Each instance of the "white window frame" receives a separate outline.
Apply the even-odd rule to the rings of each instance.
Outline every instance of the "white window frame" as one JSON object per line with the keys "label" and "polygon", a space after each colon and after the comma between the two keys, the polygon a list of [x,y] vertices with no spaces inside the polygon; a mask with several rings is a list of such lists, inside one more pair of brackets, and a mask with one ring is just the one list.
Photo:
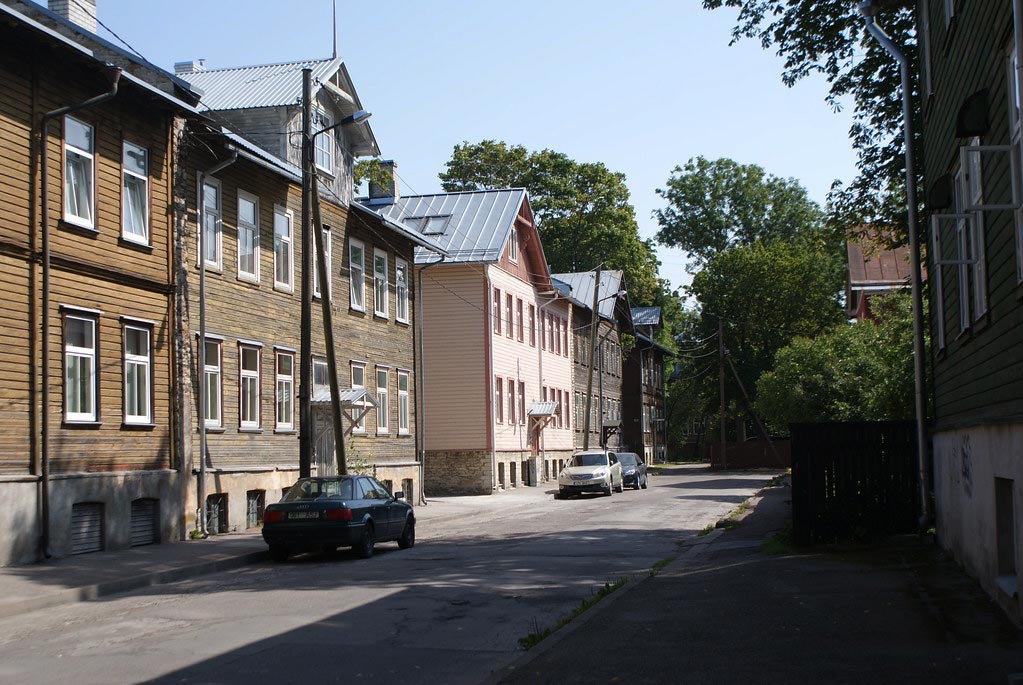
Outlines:
{"label": "white window frame", "polygon": [[[259,215],[260,209],[258,196],[239,189],[237,193],[237,222],[236,230],[238,279],[258,283],[260,279],[260,224]],[[242,230],[250,231],[252,235],[253,272],[247,272],[242,269]],[[242,221],[241,214],[241,205],[243,201],[253,203],[255,224]]]}
{"label": "white window frame", "polygon": [[523,327],[524,321],[524,301],[520,298],[516,298],[515,309],[517,336],[517,342],[524,342],[524,331]]}
{"label": "white window frame", "polygon": [[[385,318],[389,318],[389,282],[388,275],[389,261],[387,251],[374,247],[373,254],[374,296],[374,314],[379,317]],[[382,258],[383,262],[383,268],[382,273],[378,267],[378,261]],[[383,298],[380,297],[382,290]],[[382,308],[380,305],[382,300]]]}
{"label": "white window frame", "polygon": [[[398,435],[408,435],[410,432],[410,410],[409,400],[410,380],[411,374],[407,371],[397,370],[398,426]],[[405,382],[405,389],[402,391],[402,378]]]}
{"label": "white window frame", "polygon": [[[329,175],[334,175],[335,139],[335,130],[327,130],[315,136],[313,155],[316,168]],[[333,125],[333,118],[322,106],[314,105],[313,110],[313,125],[319,130],[326,129]],[[320,162],[325,160],[326,164]]]}
{"label": "white window frame", "polygon": [[531,303],[528,305],[529,331],[529,343],[531,347],[536,347],[537,342],[536,337],[537,332],[536,325],[536,305]]}
{"label": "white window frame", "polygon": [[[127,424],[151,424],[153,420],[152,405],[152,327],[146,324],[125,322],[122,331],[123,359],[124,363],[123,374],[123,382],[124,408],[123,421]],[[146,346],[144,355],[128,353],[128,331],[135,331],[143,334]],[[138,396],[133,404],[144,408],[144,413],[132,413],[129,408],[133,403],[129,393],[129,377],[134,377],[136,381],[136,392]],[[144,379],[144,388],[138,382],[139,378]],[[139,369],[144,373],[138,374]]]}
{"label": "white window frame", "polygon": [[[200,341],[203,355],[204,391],[208,398],[214,394],[217,399],[217,411],[214,417],[212,410],[212,404],[207,398],[206,407],[206,414],[204,418],[204,425],[208,428],[220,428],[223,424],[223,401],[222,370],[223,364],[222,341],[208,336],[204,342]],[[207,353],[207,345],[215,346],[216,352],[216,363],[210,365]],[[210,391],[215,389],[215,393]]]}
{"label": "white window frame", "polygon": [[518,423],[516,413],[516,400],[517,384],[516,379],[508,378],[506,385],[507,408],[506,412],[508,425],[514,425]]}
{"label": "white window frame", "polygon": [[[121,202],[122,206],[122,238],[127,241],[148,246],[150,242],[150,227],[151,205],[149,175],[149,167],[150,153],[146,147],[122,139],[122,158],[121,162],[122,174]],[[141,183],[143,203],[142,210],[142,236],[128,230],[129,223],[127,217],[130,207],[128,187],[129,181]],[[129,148],[134,148],[143,154],[145,170],[144,175],[128,168],[124,163],[124,158],[127,154]]]}
{"label": "white window frame", "polygon": [[[365,244],[361,241],[354,238],[349,238],[348,252],[349,260],[350,300],[350,307],[358,311],[365,312],[365,301],[366,297],[365,288]],[[357,264],[353,257],[354,248],[359,248],[362,256],[361,261]]]}
{"label": "white window frame", "polygon": [[[292,211],[279,205],[274,207],[274,288],[288,292],[294,292],[294,215]],[[282,245],[286,246],[287,254],[286,271],[287,281],[278,280],[278,275],[281,265],[279,261],[279,252]],[[278,220],[286,221],[287,231],[286,236],[278,231]]]}
{"label": "white window frame", "polygon": [[[332,301],[332,247],[331,232],[329,227],[322,228],[322,239],[324,247],[327,277],[327,299]],[[312,251],[313,261],[311,265],[312,271],[313,293],[313,297],[317,298],[321,297],[318,266],[317,262],[318,256],[316,245],[314,239],[312,247]]]}
{"label": "white window frame", "polygon": [[409,267],[407,261],[399,257],[395,257],[395,283],[396,303],[395,320],[402,323],[409,323],[410,315]]}
{"label": "white window frame", "polygon": [[[99,322],[97,316],[72,311],[65,314],[63,324],[64,370],[65,383],[64,396],[64,417],[67,422],[96,422],[98,415],[97,369],[98,363],[98,336]],[[71,411],[71,397],[83,393],[72,393],[78,386],[70,374],[71,358],[88,361],[90,365],[87,381],[89,385],[85,394],[89,399],[88,411]],[[67,333],[68,323],[72,320],[83,322],[89,326],[91,331],[91,347],[78,346],[69,344]]]}
{"label": "white window frame", "polygon": [[[261,427],[261,362],[262,350],[260,346],[247,343],[238,343],[238,368],[239,372],[238,385],[238,410],[239,428],[244,429],[257,429]],[[248,394],[253,388],[255,393],[254,402],[255,417],[244,418],[247,405]],[[247,351],[255,352],[256,364],[255,370],[245,368],[244,356]]]}
{"label": "white window frame", "polygon": [[[365,389],[365,382],[366,364],[362,362],[350,362],[350,371],[351,385],[352,389]],[[360,421],[353,423],[351,430],[353,434],[366,434],[366,419],[364,413]],[[356,383],[356,369],[361,370],[362,383]],[[365,407],[367,403],[364,399],[358,403],[360,407]]]}
{"label": "white window frame", "polygon": [[511,227],[509,239],[509,260],[513,263],[518,263],[517,229],[513,226]]}
{"label": "white window frame", "polygon": [[494,410],[495,424],[504,424],[504,410],[503,406],[504,402],[504,387],[502,377],[494,375],[494,401],[495,403]]}
{"label": "white window frame", "polygon": [[502,331],[502,312],[503,304],[501,294],[501,290],[493,286],[492,291],[491,303],[493,320],[492,331],[495,336],[501,335]]}
{"label": "white window frame", "polygon": [[514,295],[510,292],[505,292],[504,300],[505,314],[507,322],[507,328],[505,332],[508,339],[514,339]]}
{"label": "white window frame", "polygon": [[[376,395],[378,406],[376,409],[376,433],[379,435],[385,435],[390,432],[389,415],[389,393],[388,386],[390,375],[390,371],[389,367],[378,365],[375,367]],[[381,385],[381,374],[383,374],[383,384]]]}
{"label": "white window frame", "polygon": [[[96,130],[94,126],[74,117],[65,116],[63,122],[64,130],[62,138],[63,162],[62,177],[63,203],[63,221],[81,227],[95,230],[96,222],[96,165],[95,160],[96,138]],[[69,185],[71,177],[68,173],[68,161],[69,153],[86,160],[88,167],[85,179],[89,185],[87,197],[89,204],[90,217],[86,218],[70,212],[69,205],[70,198]],[[67,125],[70,120],[89,130],[92,150],[85,150],[68,142]]]}
{"label": "white window frame", "polygon": [[526,403],[525,396],[526,398],[525,381],[518,381],[518,392],[519,414],[519,421],[520,425],[525,425],[527,420],[526,407]]}
{"label": "white window frame", "polygon": [[[282,350],[275,350],[275,430],[282,431],[294,431],[294,403],[295,395],[294,391],[295,385],[295,356],[294,352]],[[281,358],[290,358],[291,374],[285,374],[281,372]],[[282,419],[281,404],[283,397],[287,397],[286,412]]]}
{"label": "white window frame", "polygon": [[[218,270],[222,270],[223,254],[222,246],[223,222],[223,200],[222,185],[219,180],[212,178],[205,178],[204,183],[209,186],[216,188],[216,207],[206,208],[201,184],[199,190],[200,194],[199,198],[203,206],[199,207],[199,218],[198,231],[205,231],[207,214],[214,218],[214,245],[216,253],[216,260],[207,260],[205,254],[198,254],[199,259],[205,260],[206,267]],[[200,237],[197,232],[197,255],[199,249]],[[197,260],[197,265],[202,263]],[[210,245],[206,245],[207,251]]]}

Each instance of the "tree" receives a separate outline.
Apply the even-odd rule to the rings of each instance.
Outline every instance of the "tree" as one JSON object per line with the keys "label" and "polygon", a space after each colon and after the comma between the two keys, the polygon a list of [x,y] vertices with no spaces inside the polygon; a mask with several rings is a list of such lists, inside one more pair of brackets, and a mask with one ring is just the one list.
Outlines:
{"label": "tree", "polygon": [[733,246],[793,237],[819,229],[822,215],[818,205],[810,200],[804,187],[794,179],[783,179],[767,173],[759,165],[740,164],[730,159],[708,160],[701,156],[690,160],[682,167],[676,166],[665,187],[656,191],[668,204],[655,212],[660,227],[657,238],[662,244],[681,248],[690,254],[696,265],[704,264],[714,255]]}
{"label": "tree", "polygon": [[878,318],[877,322],[865,321],[853,325],[841,324],[814,339],[798,338],[777,352],[773,370],[764,373],[758,381],[756,406],[774,431],[787,431],[788,423],[860,420],[908,419],[914,416],[913,342],[910,297],[905,292],[878,298],[873,306]]}
{"label": "tree", "polygon": [[[829,220],[835,227],[844,229],[871,224],[891,226],[898,241],[904,242],[907,234],[902,126],[901,81],[898,66],[866,32],[852,0],[703,0],[706,9],[738,8],[737,21],[732,33],[732,44],[744,37],[759,40],[764,49],[774,48],[785,61],[782,81],[789,87],[812,73],[822,74],[831,86],[827,101],[837,110],[845,98],[852,97],[854,108],[850,136],[858,156],[859,176],[846,185],[836,181],[829,196]],[[884,27],[908,59],[912,76],[918,73],[914,9],[897,6],[902,3],[881,1],[893,10],[882,15]],[[913,88],[913,114],[917,140],[913,143],[919,151],[920,107],[918,87]]]}
{"label": "tree", "polygon": [[525,147],[494,140],[484,140],[478,143],[464,142],[456,146],[440,177],[443,189],[448,192],[515,187],[527,189],[548,262],[554,272],[573,272],[590,270],[603,261],[604,269],[621,269],[627,274],[630,301],[637,306],[653,305],[664,289],[657,276],[658,261],[651,242],[640,238],[624,174],[613,172],[600,162],[577,162],[562,153],[551,150],[529,151]]}

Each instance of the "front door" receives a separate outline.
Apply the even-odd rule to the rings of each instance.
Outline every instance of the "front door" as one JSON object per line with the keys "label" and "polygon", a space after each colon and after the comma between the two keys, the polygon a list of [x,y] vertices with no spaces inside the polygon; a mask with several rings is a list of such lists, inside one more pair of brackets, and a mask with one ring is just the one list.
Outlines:
{"label": "front door", "polygon": [[334,451],[334,438],[332,418],[330,414],[330,405],[313,407],[314,462],[317,468],[316,475],[321,477],[337,475],[337,466]]}

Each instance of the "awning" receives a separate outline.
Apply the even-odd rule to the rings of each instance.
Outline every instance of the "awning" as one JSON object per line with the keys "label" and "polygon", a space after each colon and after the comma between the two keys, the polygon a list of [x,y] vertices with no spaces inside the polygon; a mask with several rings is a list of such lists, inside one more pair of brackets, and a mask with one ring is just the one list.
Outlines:
{"label": "awning", "polygon": [[[340,389],[339,396],[341,413],[348,421],[348,427],[344,430],[344,434],[351,434],[355,426],[360,423],[371,409],[380,407],[379,403],[374,395],[370,393],[364,388]],[[315,390],[310,400],[311,405],[330,408],[331,404],[330,387],[321,387]],[[351,410],[355,411],[354,416]]]}
{"label": "awning", "polygon": [[527,416],[539,418],[554,416],[559,403],[552,401],[545,401],[541,402],[537,401],[533,401],[527,413]]}

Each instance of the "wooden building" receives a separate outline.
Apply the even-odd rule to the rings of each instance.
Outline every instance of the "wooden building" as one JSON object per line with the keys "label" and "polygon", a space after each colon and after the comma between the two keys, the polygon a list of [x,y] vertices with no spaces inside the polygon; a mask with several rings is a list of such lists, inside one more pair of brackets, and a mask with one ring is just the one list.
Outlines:
{"label": "wooden building", "polygon": [[1020,86],[1023,38],[1023,4],[1017,0],[978,2],[931,2],[918,3],[923,128],[923,170],[926,193],[926,238],[929,281],[933,419],[931,430],[937,539],[1017,621],[1023,621],[1023,374],[1023,223],[1021,165],[1023,90]]}
{"label": "wooden building", "polygon": [[417,251],[416,266],[423,306],[421,374],[426,484],[429,494],[489,494],[496,489],[535,484],[554,476],[573,450],[572,413],[567,410],[572,390],[571,309],[569,301],[554,287],[526,195],[523,189],[465,192],[406,197],[394,192],[396,185],[366,202],[381,215],[434,239],[450,253],[444,261]]}
{"label": "wooden building", "polygon": [[665,363],[672,352],[654,340],[654,333],[663,327],[660,307],[641,307],[630,310],[635,334],[635,342],[625,356],[622,385],[623,409],[622,441],[625,448],[640,455],[648,463],[666,460],[665,389]]}
{"label": "wooden building", "polygon": [[[0,198],[0,321],[6,346],[0,357],[0,491],[5,503],[5,525],[0,536],[0,564],[21,563],[43,555],[62,555],[145,544],[181,537],[181,458],[175,401],[179,372],[172,354],[175,307],[172,266],[174,249],[172,144],[182,118],[198,116],[186,84],[117,49],[66,18],[33,4],[0,5]],[[138,75],[151,73],[166,89],[149,84]],[[123,73],[107,64],[112,60],[125,67]]]}
{"label": "wooden building", "polygon": [[[574,443],[576,449],[607,447],[611,449],[624,449],[621,436],[622,414],[623,335],[631,335],[632,325],[623,272],[615,270],[601,271],[598,293],[596,342],[592,379],[590,372],[590,349],[594,318],[592,314],[595,272],[568,273],[552,274],[555,284],[564,291],[572,306],[572,339],[573,375],[572,410],[574,425]],[[588,385],[590,389],[589,439],[585,439]]]}

